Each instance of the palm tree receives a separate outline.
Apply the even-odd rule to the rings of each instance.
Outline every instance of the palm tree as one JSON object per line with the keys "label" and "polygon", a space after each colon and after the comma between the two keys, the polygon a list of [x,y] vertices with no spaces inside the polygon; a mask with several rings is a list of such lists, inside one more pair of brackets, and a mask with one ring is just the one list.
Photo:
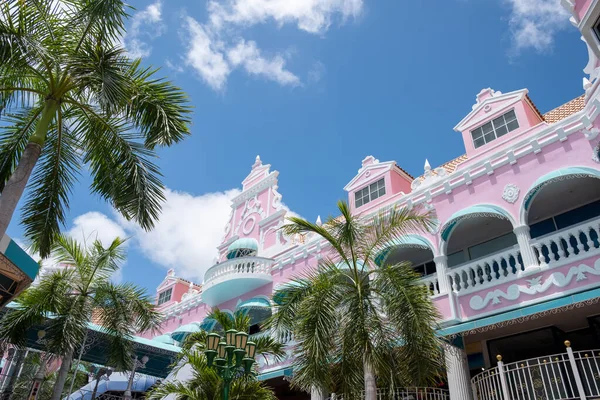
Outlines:
{"label": "palm tree", "polygon": [[97,324],[102,326],[110,339],[109,364],[123,370],[130,369],[131,365],[132,343],[131,339],[136,332],[154,330],[160,325],[160,315],[155,309],[152,300],[146,295],[144,290],[128,283],[122,284],[111,283],[111,276],[119,267],[124,258],[123,240],[117,238],[106,248],[98,240],[86,247],[74,240],[65,236],[59,236],[54,242],[52,254],[60,262],[71,266],[44,276],[38,284],[28,289],[15,300],[16,308],[7,314],[0,322],[0,338],[5,339],[18,346],[25,345],[26,331],[35,325],[45,324],[47,351],[62,357],[62,361],[54,387],[51,399],[56,400],[60,399],[76,348],[83,342],[93,314]]}
{"label": "palm tree", "polygon": [[[165,382],[159,385],[146,394],[146,399],[151,400],[161,400],[167,396],[171,395],[177,400],[212,400],[221,399],[222,387],[223,382],[219,377],[214,369],[207,366],[204,354],[198,348],[183,350],[184,356],[191,367],[193,372],[191,379],[185,382],[177,381],[171,381]],[[241,376],[232,381],[231,388],[229,394],[230,400],[275,400],[276,398],[272,390],[252,376],[247,377]]]}
{"label": "palm tree", "polygon": [[118,40],[123,34],[127,8],[123,0],[14,0],[0,2],[0,111],[4,114],[0,129],[0,237],[4,235],[33,172],[22,220],[26,235],[44,258],[48,255],[69,207],[69,195],[84,164],[92,177],[91,191],[106,200],[128,220],[134,219],[145,229],[151,229],[159,214],[164,197],[160,171],[152,160],[156,157],[154,148],[176,144],[189,134],[189,108],[186,96],[179,88],[155,75],[156,70],[141,67],[140,60],[130,60]]}
{"label": "palm tree", "polygon": [[401,243],[404,235],[431,228],[435,221],[429,213],[421,213],[402,208],[392,208],[371,218],[352,214],[346,202],[340,201],[337,205],[342,216],[330,219],[321,226],[297,217],[290,218],[290,223],[281,227],[287,235],[315,234],[328,242],[331,249],[331,257],[320,260],[319,268],[292,281],[274,293],[279,302],[268,325],[274,330],[292,330],[296,339],[294,373],[292,385],[306,391],[313,389],[324,391],[335,388],[349,398],[364,389],[366,400],[376,399],[377,382],[388,387],[404,385],[420,385],[430,383],[439,375],[442,366],[441,343],[434,333],[438,312],[430,300],[426,289],[418,282],[420,277],[412,269],[409,262],[392,263],[378,260],[389,251],[390,242]]}

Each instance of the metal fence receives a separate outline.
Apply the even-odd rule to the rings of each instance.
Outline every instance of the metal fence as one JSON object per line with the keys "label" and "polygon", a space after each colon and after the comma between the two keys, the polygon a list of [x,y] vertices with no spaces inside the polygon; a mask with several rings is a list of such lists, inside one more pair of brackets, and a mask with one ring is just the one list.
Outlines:
{"label": "metal fence", "polygon": [[498,365],[475,376],[472,380],[474,396],[476,400],[536,400],[540,399],[551,400],[565,400],[576,399],[580,400],[593,399],[600,399],[600,350],[594,350],[574,352],[570,346],[570,342],[566,340],[565,344],[567,352],[505,364],[502,361],[502,357],[498,355]]}
{"label": "metal fence", "polygon": [[[380,389],[377,390],[377,400],[450,400],[450,396],[448,390],[439,388],[419,387],[410,387],[408,388],[400,388],[392,390]],[[329,400],[344,400],[342,396],[337,395],[333,393]],[[356,399],[360,399],[364,398],[364,394],[355,397]]]}

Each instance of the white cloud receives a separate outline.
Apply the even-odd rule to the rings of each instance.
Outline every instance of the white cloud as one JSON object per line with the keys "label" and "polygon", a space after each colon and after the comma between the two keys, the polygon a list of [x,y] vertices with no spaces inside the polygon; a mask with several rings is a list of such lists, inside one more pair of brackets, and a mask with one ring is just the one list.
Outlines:
{"label": "white cloud", "polygon": [[231,64],[236,67],[242,65],[247,72],[252,75],[258,75],[277,82],[283,85],[290,85],[294,86],[299,85],[300,81],[298,77],[284,68],[285,64],[285,60],[282,56],[278,55],[269,60],[262,56],[254,41],[246,42],[242,39],[236,46],[228,51],[228,58]]}
{"label": "white cloud", "polygon": [[188,65],[194,68],[200,76],[208,85],[217,90],[223,89],[231,72],[236,68],[242,68],[251,75],[260,76],[283,85],[296,86],[301,84],[299,77],[285,68],[286,58],[281,54],[276,54],[271,58],[264,57],[256,42],[245,40],[242,35],[243,30],[258,24],[274,22],[278,25],[293,24],[300,30],[313,34],[324,34],[337,17],[343,24],[347,19],[358,17],[362,12],[364,0],[228,0],[221,2],[210,0],[208,4],[208,17],[206,23],[200,23],[189,16],[185,17],[183,41],[187,48],[186,60]]}
{"label": "white cloud", "polygon": [[213,41],[204,27],[191,17],[186,17],[185,21],[189,36],[189,47],[186,58],[186,63],[194,68],[208,85],[217,90],[223,88],[231,69],[224,56],[221,51],[222,45]]}
{"label": "white cloud", "polygon": [[509,22],[512,38],[517,52],[526,49],[531,48],[539,52],[549,51],[553,46],[555,34],[559,31],[569,27],[569,15],[566,10],[562,7],[559,0],[507,0],[512,9]]}
{"label": "white cloud", "polygon": [[152,50],[151,46],[146,41],[146,40],[155,38],[163,34],[165,27],[162,23],[162,1],[159,0],[151,4],[141,11],[135,13],[131,18],[131,24],[129,28],[122,38],[123,45],[127,50],[129,57],[134,58],[146,57],[150,55]]}
{"label": "white cloud", "polygon": [[128,230],[135,233],[135,241],[147,258],[168,269],[172,267],[178,275],[201,283],[205,271],[213,265],[214,258],[218,256],[217,247],[223,238],[224,230],[230,214],[232,198],[241,193],[237,189],[194,196],[189,193],[166,190],[166,200],[159,220],[152,231],[146,232],[133,223],[125,223]]}

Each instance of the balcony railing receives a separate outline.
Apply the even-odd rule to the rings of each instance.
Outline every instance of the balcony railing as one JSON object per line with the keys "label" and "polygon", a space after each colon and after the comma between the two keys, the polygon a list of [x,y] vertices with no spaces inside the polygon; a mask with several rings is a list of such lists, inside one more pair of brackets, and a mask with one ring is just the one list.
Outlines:
{"label": "balcony railing", "polygon": [[[410,387],[408,388],[398,388],[393,390],[381,389],[377,389],[377,400],[450,400],[450,396],[448,390],[439,388],[419,387]],[[330,396],[329,400],[345,400],[342,396],[337,395],[334,393]],[[351,398],[353,400],[364,399],[364,393]]]}
{"label": "balcony railing", "polygon": [[228,260],[215,265],[206,271],[204,279],[204,291],[214,284],[224,280],[234,278],[237,276],[242,277],[257,274],[270,275],[272,266],[274,262],[272,259],[260,257],[245,257]]}
{"label": "balcony railing", "polygon": [[544,236],[533,241],[533,246],[539,259],[540,266],[544,267],[550,264],[558,262],[581,255],[600,248],[599,235],[600,237],[600,219],[594,219],[572,227]]}
{"label": "balcony railing", "polygon": [[448,273],[452,289],[456,292],[464,291],[470,289],[476,289],[485,286],[490,286],[510,280],[517,276],[524,268],[520,252],[517,245],[510,248],[460,266],[451,268]]}
{"label": "balcony railing", "polygon": [[473,391],[476,400],[532,400],[543,399],[547,400],[596,399],[600,397],[600,350],[593,350],[573,352],[568,341],[566,341],[567,352],[505,364],[499,359],[498,366],[485,371],[475,376],[472,380]]}

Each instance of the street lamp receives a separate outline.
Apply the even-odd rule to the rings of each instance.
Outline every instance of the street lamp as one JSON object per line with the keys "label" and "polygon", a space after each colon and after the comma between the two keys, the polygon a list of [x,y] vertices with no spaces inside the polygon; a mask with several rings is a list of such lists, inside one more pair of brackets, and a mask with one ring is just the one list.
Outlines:
{"label": "street lamp", "polygon": [[226,331],[225,338],[216,333],[211,333],[207,335],[207,340],[205,353],[208,367],[214,368],[219,376],[223,379],[223,400],[228,400],[230,387],[232,381],[235,376],[242,372],[246,375],[250,374],[254,359],[256,348],[256,344],[248,341],[248,334],[244,332],[239,332],[234,329]]}
{"label": "street lamp", "polygon": [[141,368],[145,368],[146,364],[149,360],[148,356],[143,356],[139,361],[136,354],[133,363],[132,371],[129,378],[127,388],[123,396],[123,400],[131,400],[132,396],[131,391],[135,374],[136,369]]}

